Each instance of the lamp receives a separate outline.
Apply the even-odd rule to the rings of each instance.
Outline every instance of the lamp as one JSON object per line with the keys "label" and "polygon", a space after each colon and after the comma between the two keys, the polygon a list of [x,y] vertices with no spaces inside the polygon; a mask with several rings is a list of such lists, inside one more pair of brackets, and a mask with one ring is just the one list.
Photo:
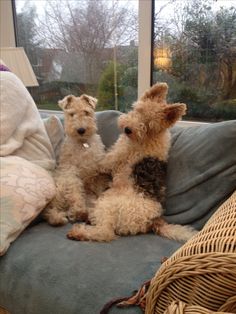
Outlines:
{"label": "lamp", "polygon": [[0,47],[0,58],[5,64],[17,77],[21,79],[25,86],[37,86],[39,85],[37,81],[36,77],[33,71],[32,67],[24,50],[24,48],[20,47]]}
{"label": "lamp", "polygon": [[163,70],[168,70],[170,69],[172,65],[171,54],[170,50],[167,48],[155,48],[154,53],[154,65],[158,68],[162,69]]}

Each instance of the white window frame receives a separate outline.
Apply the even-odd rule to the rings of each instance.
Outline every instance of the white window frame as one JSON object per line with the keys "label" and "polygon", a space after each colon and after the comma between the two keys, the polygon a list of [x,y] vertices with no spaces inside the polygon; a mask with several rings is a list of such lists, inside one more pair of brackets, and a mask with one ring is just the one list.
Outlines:
{"label": "white window frame", "polygon": [[139,0],[139,40],[138,63],[138,98],[142,95],[144,91],[150,87],[151,83],[151,79],[152,45],[152,12],[153,0]]}
{"label": "white window frame", "polygon": [[16,45],[15,34],[14,23],[13,12],[12,1],[6,0],[0,0],[0,47],[15,47]]}

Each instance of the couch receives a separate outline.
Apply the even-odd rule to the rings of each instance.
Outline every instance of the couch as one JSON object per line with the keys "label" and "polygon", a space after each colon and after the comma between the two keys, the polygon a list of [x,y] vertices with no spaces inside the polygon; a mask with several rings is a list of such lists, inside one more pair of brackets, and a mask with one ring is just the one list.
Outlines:
{"label": "couch", "polygon": [[[17,226],[11,233],[7,243],[3,250],[0,259],[0,306],[13,314],[95,314],[100,312],[104,304],[115,298],[130,295],[132,291],[138,289],[143,282],[152,278],[161,264],[163,257],[170,257],[182,244],[151,234],[121,237],[110,243],[82,242],[76,242],[66,239],[66,233],[72,226],[52,227],[42,220],[40,214],[46,204],[54,193],[53,184],[50,180],[50,173],[51,162],[41,164],[35,157],[29,157],[21,152],[20,157],[15,150],[9,155],[1,156],[1,165],[3,172],[10,165],[11,176],[20,169],[30,169],[34,175],[31,180],[46,177],[48,181],[37,181],[37,185],[45,187],[41,194],[35,199],[37,211],[31,207],[27,212],[35,212],[22,221],[9,217],[12,208],[17,211],[17,204],[10,202],[9,188],[9,180],[2,180],[1,205],[1,232],[6,230],[8,222],[17,220]],[[167,198],[165,206],[165,219],[171,223],[189,224],[200,230],[212,215],[232,194],[236,187],[236,120],[211,124],[205,124],[193,127],[182,127],[178,125],[171,130],[172,136],[172,145],[168,165],[167,190]],[[60,114],[38,113],[38,118],[45,137],[51,146],[47,150],[46,162],[50,151],[52,160],[56,160],[63,137],[63,119]],[[120,113],[116,111],[97,112],[98,129],[107,148],[115,141],[119,134],[116,124],[116,120]],[[120,309],[113,307],[109,313],[143,313],[139,307]],[[5,102],[12,89],[1,90],[6,97],[1,98],[1,102]],[[36,166],[38,172],[33,172],[32,165]],[[27,106],[35,106],[31,99]],[[21,101],[25,101],[25,95],[21,95]],[[0,176],[6,178],[8,172]],[[24,172],[17,173],[20,178]],[[19,86],[18,80],[15,85]],[[23,89],[21,84],[21,94]]]}

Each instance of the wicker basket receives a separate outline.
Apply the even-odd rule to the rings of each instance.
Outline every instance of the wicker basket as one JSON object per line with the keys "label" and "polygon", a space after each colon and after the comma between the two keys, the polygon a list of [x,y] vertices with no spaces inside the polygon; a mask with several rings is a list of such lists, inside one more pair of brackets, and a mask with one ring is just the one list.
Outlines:
{"label": "wicker basket", "polygon": [[10,314],[8,311],[0,306],[0,314]]}
{"label": "wicker basket", "polygon": [[152,280],[146,296],[146,306],[145,313],[149,314],[153,313],[157,314],[162,313],[170,314],[195,313],[209,314],[223,312],[236,313],[236,190],[231,196],[216,212],[201,231],[184,245],[170,258],[162,265]]}

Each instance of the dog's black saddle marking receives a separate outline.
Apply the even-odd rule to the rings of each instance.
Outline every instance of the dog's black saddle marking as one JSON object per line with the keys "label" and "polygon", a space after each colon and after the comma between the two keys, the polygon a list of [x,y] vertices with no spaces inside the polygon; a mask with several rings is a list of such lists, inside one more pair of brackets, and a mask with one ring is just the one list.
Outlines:
{"label": "dog's black saddle marking", "polygon": [[165,200],[166,175],[167,173],[167,162],[159,160],[158,158],[150,157],[145,157],[144,159],[137,163],[133,166],[132,176],[134,179],[135,184],[139,191],[144,192],[146,196],[148,196],[155,199],[159,202],[163,204]]}

